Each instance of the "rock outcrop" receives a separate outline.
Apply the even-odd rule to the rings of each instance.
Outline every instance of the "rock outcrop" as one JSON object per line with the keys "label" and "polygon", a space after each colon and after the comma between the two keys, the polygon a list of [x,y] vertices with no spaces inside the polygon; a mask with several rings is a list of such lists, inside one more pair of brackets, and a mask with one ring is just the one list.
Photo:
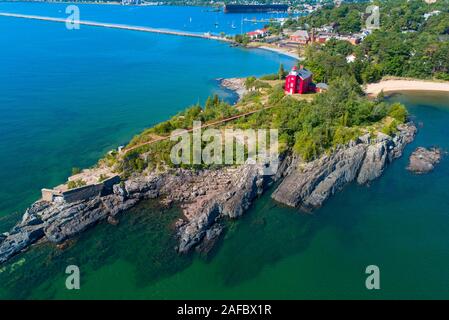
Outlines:
{"label": "rock outcrop", "polygon": [[178,251],[184,253],[197,246],[199,250],[209,251],[214,242],[219,238],[223,228],[220,222],[223,218],[236,218],[242,215],[267,186],[278,180],[282,180],[272,196],[276,200],[290,206],[309,210],[320,206],[328,198],[349,182],[356,180],[360,183],[366,183],[380,176],[388,163],[400,156],[405,145],[413,140],[416,130],[414,124],[400,125],[398,135],[391,137],[380,134],[374,139],[370,139],[369,135],[363,136],[347,145],[337,148],[333,153],[308,163],[304,163],[296,156],[287,156],[280,161],[278,170],[267,175],[262,164],[245,164],[235,168],[226,167],[213,170],[197,170],[173,169],[158,173],[154,172],[134,176],[119,184],[114,185],[110,193],[85,200],[69,203],[62,201],[48,202],[40,200],[27,209],[21,221],[9,232],[0,235],[0,264],[38,241],[47,241],[60,244],[103,220],[116,221],[116,215],[133,207],[141,200],[158,198],[164,204],[180,204],[184,217],[176,222],[177,235],[179,240]]}
{"label": "rock outcrop", "polygon": [[433,148],[427,149],[422,147],[418,147],[411,155],[409,159],[409,164],[407,168],[408,170],[418,174],[422,174],[427,173],[433,170],[435,165],[439,163],[441,159],[442,155],[442,151],[438,148]]}
{"label": "rock outcrop", "polygon": [[238,95],[240,100],[247,92],[247,90],[245,84],[245,78],[226,78],[224,79],[218,79],[218,82],[219,80],[221,86],[229,90],[233,91]]}
{"label": "rock outcrop", "polygon": [[382,134],[378,134],[371,142],[369,135],[363,136],[347,145],[338,147],[335,151],[311,162],[303,163],[297,156],[293,157],[290,167],[285,173],[285,177],[272,195],[273,199],[286,205],[308,211],[321,206],[325,200],[342,188],[348,183],[355,180],[360,184],[364,184],[375,179],[381,175],[385,167],[394,159],[400,156],[406,144],[412,141],[416,132],[416,128],[413,124],[409,123],[398,127],[398,133],[393,137]]}
{"label": "rock outcrop", "polygon": [[[218,237],[219,233],[216,223],[223,217],[235,218],[243,214],[257,195],[262,192],[265,179],[261,166],[248,164],[235,168],[225,168],[218,170],[202,170],[197,172],[189,170],[180,169],[159,173],[154,173],[133,177],[120,184],[114,185],[112,194],[104,196],[98,196],[87,200],[70,203],[64,202],[53,202],[39,201],[33,204],[25,213],[21,222],[9,232],[0,237],[0,263],[4,262],[14,255],[27,248],[40,239],[59,244],[103,220],[114,217],[118,214],[134,206],[143,199],[161,198],[165,203],[179,203],[184,212],[184,218],[178,222],[179,252],[183,253],[188,251],[199,243],[206,234],[209,242]],[[213,227],[214,232],[208,231]]]}
{"label": "rock outcrop", "polygon": [[105,196],[99,196],[86,200],[71,203],[63,202],[48,202],[40,200],[34,203],[31,207],[26,210],[21,222],[14,226],[10,232],[5,234],[6,237],[0,242],[0,263],[4,262],[14,255],[25,249],[40,239],[56,243],[60,243],[78,234],[102,220],[115,215],[134,206],[141,199],[154,197],[160,187],[160,176],[156,175],[151,175],[144,177],[140,177],[134,180],[126,181],[123,186],[119,185],[114,186],[113,193]]}
{"label": "rock outcrop", "polygon": [[[178,233],[180,241],[178,251],[183,253],[188,251],[200,242],[210,227],[217,222],[221,217],[226,216],[230,218],[235,218],[241,216],[248,208],[256,196],[263,192],[264,182],[270,177],[263,175],[263,169],[260,165],[244,165],[237,169],[225,169],[225,173],[222,173],[222,177],[226,176],[228,181],[225,185],[215,184],[215,192],[211,193],[207,193],[203,196],[197,197],[183,207],[187,219],[186,223],[179,228]],[[213,180],[206,178],[205,182],[208,183],[208,180]]]}

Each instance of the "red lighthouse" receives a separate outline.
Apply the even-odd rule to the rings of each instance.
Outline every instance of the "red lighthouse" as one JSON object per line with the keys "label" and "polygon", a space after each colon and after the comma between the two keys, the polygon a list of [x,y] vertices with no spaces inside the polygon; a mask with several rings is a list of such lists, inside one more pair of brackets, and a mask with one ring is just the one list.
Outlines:
{"label": "red lighthouse", "polygon": [[286,94],[293,94],[297,93],[302,94],[307,93],[311,89],[312,77],[312,73],[301,66],[299,71],[295,65],[286,78],[284,90]]}

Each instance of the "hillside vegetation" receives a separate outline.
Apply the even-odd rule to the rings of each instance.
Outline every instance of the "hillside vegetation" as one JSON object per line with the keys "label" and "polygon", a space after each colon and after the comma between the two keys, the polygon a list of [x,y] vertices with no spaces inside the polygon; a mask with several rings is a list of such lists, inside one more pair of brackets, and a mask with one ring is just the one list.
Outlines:
{"label": "hillside vegetation", "polygon": [[[375,82],[386,76],[412,77],[416,78],[449,80],[449,0],[440,0],[430,5],[421,0],[390,0],[386,1],[373,1],[372,3],[344,4],[339,7],[328,6],[306,17],[288,21],[283,28],[295,28],[308,29],[321,27],[327,25],[333,25],[336,32],[343,34],[359,32],[366,27],[365,22],[368,16],[365,12],[368,5],[378,5],[380,9],[380,28],[375,30],[363,40],[361,44],[354,46],[345,41],[337,40],[328,41],[324,46],[316,44],[308,46],[305,50],[305,66],[312,70],[316,81],[329,81],[334,78],[343,75],[351,75],[360,83],[366,83]],[[356,57],[355,63],[347,64],[345,57],[353,53]],[[426,17],[430,13],[434,14]]]}
{"label": "hillside vegetation", "polygon": [[[313,94],[311,101],[285,95],[281,84],[270,84],[269,80],[257,80],[260,84],[260,88],[247,94],[237,105],[232,106],[215,96],[208,99],[205,105],[193,105],[170,119],[146,130],[133,138],[126,148],[134,146],[163,137],[168,137],[174,129],[191,129],[193,121],[200,121],[204,124],[251,110],[272,107],[258,112],[220,125],[215,128],[253,129],[272,128],[279,130],[280,152],[290,150],[297,153],[306,161],[312,160],[324,153],[365,133],[377,134],[381,132],[391,135],[396,131],[397,125],[406,121],[407,112],[404,106],[398,103],[391,105],[380,100],[368,100],[364,95],[358,83],[353,77],[344,76],[331,81],[329,91],[321,94]],[[170,161],[170,150],[177,142],[167,139],[139,147],[124,154],[113,153],[100,160],[126,176],[149,169],[153,170],[177,166]],[[191,168],[203,168],[215,165],[184,165],[180,166]]]}

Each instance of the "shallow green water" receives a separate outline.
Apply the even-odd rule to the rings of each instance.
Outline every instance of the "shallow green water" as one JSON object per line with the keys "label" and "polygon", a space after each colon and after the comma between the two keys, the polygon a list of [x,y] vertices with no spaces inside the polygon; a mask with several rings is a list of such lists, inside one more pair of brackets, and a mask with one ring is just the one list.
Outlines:
{"label": "shallow green water", "polygon": [[[269,193],[261,196],[241,220],[229,222],[224,238],[210,257],[176,256],[172,248],[175,244],[170,236],[170,226],[178,213],[176,209],[162,211],[153,203],[144,203],[123,216],[118,226],[102,224],[82,235],[72,247],[63,251],[55,250],[46,245],[19,256],[11,262],[25,262],[11,273],[9,265],[0,276],[7,297],[38,298],[135,298],[139,299],[252,298],[448,298],[449,235],[449,168],[446,157],[431,174],[416,177],[405,170],[408,156],[416,146],[427,146],[435,144],[447,149],[449,110],[447,96],[438,98],[419,94],[392,98],[406,103],[415,120],[421,127],[415,142],[407,148],[404,156],[393,163],[381,178],[368,186],[349,185],[312,215],[279,206],[270,200]],[[66,291],[64,269],[69,264],[77,264],[81,270],[81,291]],[[379,266],[381,273],[381,290],[373,292],[365,289],[365,267],[372,264]]]}

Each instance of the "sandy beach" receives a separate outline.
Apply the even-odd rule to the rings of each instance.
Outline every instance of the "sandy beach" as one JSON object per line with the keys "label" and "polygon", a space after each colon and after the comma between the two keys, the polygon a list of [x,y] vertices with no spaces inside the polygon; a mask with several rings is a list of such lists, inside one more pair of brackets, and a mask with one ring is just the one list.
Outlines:
{"label": "sandy beach", "polygon": [[268,46],[259,46],[258,49],[261,49],[271,51],[294,58],[298,60],[302,60],[304,58],[299,57],[299,55],[298,54],[287,50],[288,49],[270,47]]}
{"label": "sandy beach", "polygon": [[383,80],[377,83],[372,83],[367,85],[365,91],[369,96],[376,96],[382,91],[386,94],[398,92],[411,91],[443,92],[449,93],[449,82],[441,82],[421,80],[393,79],[389,79],[387,80]]}

